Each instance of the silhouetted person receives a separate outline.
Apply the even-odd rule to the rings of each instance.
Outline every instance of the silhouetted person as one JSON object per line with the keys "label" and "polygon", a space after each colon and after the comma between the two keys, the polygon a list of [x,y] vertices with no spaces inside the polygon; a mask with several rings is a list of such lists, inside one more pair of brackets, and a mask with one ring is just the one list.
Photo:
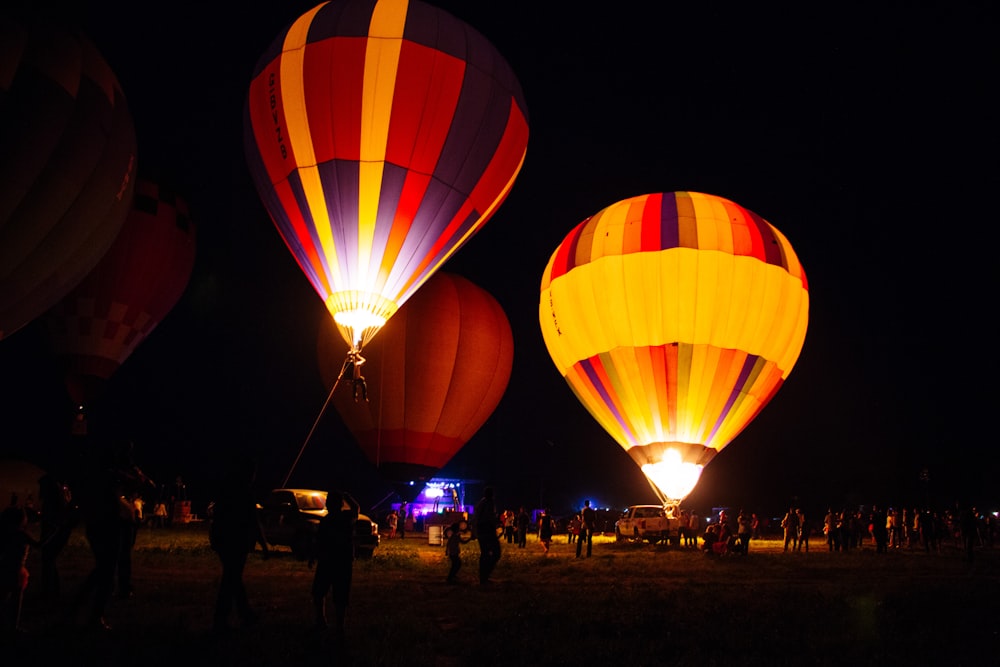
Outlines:
{"label": "silhouetted person", "polygon": [[18,633],[23,595],[28,582],[29,575],[26,565],[28,554],[31,547],[38,547],[39,543],[27,533],[28,515],[22,507],[11,506],[0,512],[0,627],[4,638],[12,637]]}
{"label": "silhouetted person", "polygon": [[530,518],[525,508],[522,506],[519,511],[516,519],[517,523],[517,544],[519,548],[526,548],[526,538],[528,525],[530,521]]}
{"label": "silhouetted person", "polygon": [[974,559],[974,551],[975,545],[978,540],[978,520],[975,509],[976,508],[968,507],[960,511],[960,530],[967,561],[971,563]]}
{"label": "silhouetted person", "polygon": [[90,459],[80,485],[79,504],[81,517],[85,524],[85,534],[94,558],[94,568],[83,583],[68,611],[70,620],[74,621],[82,608],[90,605],[85,622],[88,627],[100,630],[109,630],[110,626],[105,619],[105,610],[114,588],[114,582],[119,563],[123,533],[121,526],[125,511],[131,514],[131,504],[122,501],[126,493],[123,475],[116,465],[116,450],[109,448],[100,450]]}
{"label": "silhouetted person", "polygon": [[500,558],[500,542],[497,529],[500,525],[496,509],[492,487],[485,487],[484,496],[475,507],[474,514],[476,525],[476,534],[480,549],[479,569],[480,585],[490,584],[489,578]]}
{"label": "silhouetted person", "polygon": [[248,555],[258,541],[266,544],[252,491],[257,468],[251,459],[239,456],[232,461],[226,471],[213,508],[210,530],[210,542],[212,549],[216,551],[222,566],[222,573],[213,620],[213,632],[219,634],[227,632],[230,628],[229,622],[234,606],[243,626],[252,626],[258,619],[258,615],[251,609],[243,580],[243,574]]}
{"label": "silhouetted person", "polygon": [[581,558],[583,544],[586,543],[586,556],[589,558],[592,554],[593,536],[593,532],[596,526],[596,512],[591,506],[590,501],[586,500],[583,508],[581,512],[581,518],[580,531],[576,548],[576,557]]}
{"label": "silhouetted person", "polygon": [[326,503],[327,513],[320,521],[317,532],[313,558],[316,568],[311,590],[317,627],[324,628],[328,626],[325,605],[326,596],[329,592],[334,608],[334,627],[339,637],[343,635],[344,625],[352,580],[355,553],[354,544],[355,528],[359,513],[359,504],[349,493],[330,491]]}
{"label": "silhouetted person", "polygon": [[132,555],[142,514],[136,515],[135,500],[142,497],[143,492],[156,490],[156,484],[147,477],[134,461],[133,456],[134,447],[132,441],[122,441],[116,449],[114,465],[120,489],[119,504],[119,521],[118,526],[120,533],[117,568],[118,596],[125,599],[133,597],[132,576]]}
{"label": "silhouetted person", "polygon": [[76,506],[71,488],[68,483],[50,472],[42,476],[39,480],[41,507],[41,584],[43,597],[54,599],[60,597],[61,587],[57,563],[58,557],[67,544],[78,519]]}
{"label": "silhouetted person", "polygon": [[446,582],[450,584],[457,584],[457,576],[461,566],[461,549],[460,524],[456,521],[445,531],[446,543],[445,548],[445,552],[449,562],[449,569]]}

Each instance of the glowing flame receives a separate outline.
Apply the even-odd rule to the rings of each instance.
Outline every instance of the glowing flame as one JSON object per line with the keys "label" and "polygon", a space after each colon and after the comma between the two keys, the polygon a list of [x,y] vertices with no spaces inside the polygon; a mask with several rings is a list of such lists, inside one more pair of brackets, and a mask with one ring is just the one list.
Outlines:
{"label": "glowing flame", "polygon": [[641,470],[646,476],[667,499],[678,501],[682,500],[695,488],[703,469],[702,465],[684,462],[680,452],[675,449],[669,449],[664,452],[662,460],[655,463],[648,463],[641,466]]}

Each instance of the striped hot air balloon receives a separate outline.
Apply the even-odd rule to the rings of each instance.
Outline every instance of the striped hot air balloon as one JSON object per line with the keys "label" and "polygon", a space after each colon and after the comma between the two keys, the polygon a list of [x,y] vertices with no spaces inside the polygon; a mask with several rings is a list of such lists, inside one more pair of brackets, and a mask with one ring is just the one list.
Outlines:
{"label": "striped hot air balloon", "polygon": [[788,240],[773,226],[755,213],[721,197],[692,192],[648,194],[614,203],[577,226],[553,253],[542,277],[539,317],[544,340],[554,363],[584,406],[640,466],[663,500],[682,500],[694,487],[704,466],[742,431],[777,392],[797,360],[806,335],[809,302],[806,275]]}
{"label": "striped hot air balloon", "polygon": [[327,307],[352,350],[358,350],[437,269],[485,224],[508,194],[525,158],[528,135],[526,109],[521,88],[509,65],[481,34],[446,12],[415,0],[337,0],[316,6],[283,30],[255,67],[245,110],[245,145],[248,162],[260,196],[287,245]]}

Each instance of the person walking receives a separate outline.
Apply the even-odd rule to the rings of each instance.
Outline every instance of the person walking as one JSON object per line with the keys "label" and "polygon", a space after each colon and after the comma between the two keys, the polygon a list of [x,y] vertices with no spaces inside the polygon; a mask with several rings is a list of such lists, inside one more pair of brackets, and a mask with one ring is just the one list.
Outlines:
{"label": "person walking", "polygon": [[335,618],[334,627],[339,638],[343,636],[345,620],[353,574],[353,562],[355,558],[354,540],[355,528],[359,514],[359,504],[349,493],[332,491],[327,494],[326,506],[327,514],[321,519],[317,531],[315,549],[309,565],[315,564],[315,573],[311,589],[317,628],[326,629],[328,625],[325,604],[326,597],[329,592],[334,608]]}
{"label": "person walking", "polygon": [[480,550],[479,569],[480,585],[490,584],[490,577],[500,558],[500,543],[498,531],[500,524],[494,499],[494,489],[488,485],[484,490],[483,498],[478,502],[474,509],[476,535]]}
{"label": "person walking", "polygon": [[583,544],[586,543],[586,557],[590,557],[592,554],[593,532],[596,526],[596,512],[591,506],[590,500],[586,500],[583,508],[581,512],[581,520],[579,536],[577,540],[576,553],[577,558],[582,557]]}
{"label": "person walking", "polygon": [[548,509],[544,509],[539,518],[539,541],[543,549],[543,553],[548,554],[552,540],[553,532],[553,521]]}
{"label": "person walking", "polygon": [[213,633],[224,634],[231,630],[229,622],[234,606],[243,626],[253,626],[259,619],[258,614],[251,608],[243,579],[243,574],[248,556],[258,541],[266,544],[252,492],[252,487],[256,477],[256,465],[252,459],[238,455],[229,465],[213,507],[209,536],[211,548],[218,554],[222,568],[222,574],[213,617]]}

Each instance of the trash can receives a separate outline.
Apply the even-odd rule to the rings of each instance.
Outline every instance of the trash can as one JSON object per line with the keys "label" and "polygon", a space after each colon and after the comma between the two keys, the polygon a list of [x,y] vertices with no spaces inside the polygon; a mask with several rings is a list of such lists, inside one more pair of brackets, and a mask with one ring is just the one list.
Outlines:
{"label": "trash can", "polygon": [[442,545],[442,526],[438,525],[428,525],[428,545],[438,546]]}

